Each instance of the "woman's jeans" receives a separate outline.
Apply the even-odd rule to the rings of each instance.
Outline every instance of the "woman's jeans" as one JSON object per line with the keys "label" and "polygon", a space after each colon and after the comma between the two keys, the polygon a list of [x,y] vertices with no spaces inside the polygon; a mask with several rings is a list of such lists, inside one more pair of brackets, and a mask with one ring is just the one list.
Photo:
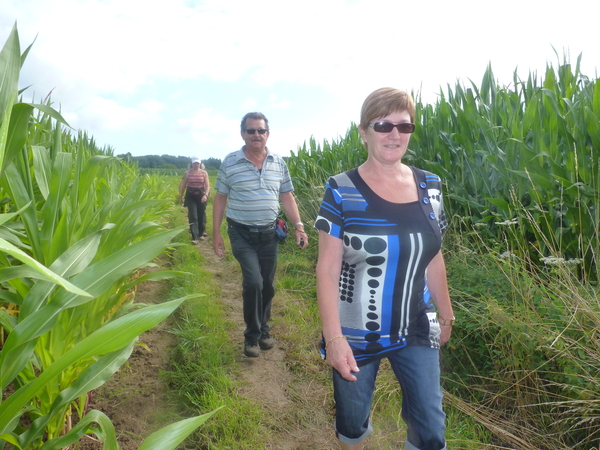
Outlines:
{"label": "woman's jeans", "polygon": [[204,234],[206,225],[205,220],[205,214],[207,202],[201,202],[202,196],[193,195],[186,193],[185,201],[184,205],[188,208],[188,219],[192,240],[197,240]]}
{"label": "woman's jeans", "polygon": [[[408,346],[393,353],[388,358],[402,389],[402,405],[401,414],[407,426],[407,439],[405,449],[412,450],[445,450],[445,415],[442,409],[442,394],[440,382],[439,349],[420,346]],[[370,411],[377,373],[380,365],[380,359],[359,368],[360,372],[353,374],[357,377],[357,381],[348,381],[342,378],[337,370],[333,369],[334,395],[336,406],[336,418],[335,425],[339,440],[350,445],[359,443],[371,433]]]}
{"label": "woman's jeans", "polygon": [[271,314],[271,306],[275,291],[274,280],[276,271],[278,255],[278,241],[275,235],[274,227],[270,228],[270,233],[266,232],[249,235],[248,231],[229,224],[228,231],[233,254],[240,264],[243,279],[242,283],[243,311],[246,328],[244,335],[247,341],[255,343],[263,336],[269,334],[270,330],[269,322]]}

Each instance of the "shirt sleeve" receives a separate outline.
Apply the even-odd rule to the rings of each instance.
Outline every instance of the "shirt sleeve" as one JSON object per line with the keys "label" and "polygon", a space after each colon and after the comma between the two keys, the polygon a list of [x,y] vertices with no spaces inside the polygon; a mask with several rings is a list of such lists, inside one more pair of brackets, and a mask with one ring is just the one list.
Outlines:
{"label": "shirt sleeve", "polygon": [[280,193],[284,193],[293,192],[294,189],[291,177],[289,173],[289,170],[284,160],[280,158],[281,168],[281,172],[282,180],[280,188]]}
{"label": "shirt sleeve", "polygon": [[337,182],[332,176],[326,184],[324,196],[320,208],[319,213],[315,222],[315,228],[319,231],[324,231],[330,235],[342,239],[344,232],[343,207],[341,194]]}

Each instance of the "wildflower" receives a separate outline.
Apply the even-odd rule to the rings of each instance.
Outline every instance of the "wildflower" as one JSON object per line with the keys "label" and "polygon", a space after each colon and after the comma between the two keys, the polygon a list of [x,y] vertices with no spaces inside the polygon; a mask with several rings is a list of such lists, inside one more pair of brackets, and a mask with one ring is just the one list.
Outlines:
{"label": "wildflower", "polygon": [[542,262],[546,265],[557,265],[561,264],[568,265],[577,265],[582,263],[583,259],[578,258],[568,259],[557,257],[544,257],[540,258],[541,263]]}
{"label": "wildflower", "polygon": [[495,222],[495,224],[505,226],[509,226],[518,224],[518,220],[517,219],[514,219],[510,220],[506,220],[502,222]]}

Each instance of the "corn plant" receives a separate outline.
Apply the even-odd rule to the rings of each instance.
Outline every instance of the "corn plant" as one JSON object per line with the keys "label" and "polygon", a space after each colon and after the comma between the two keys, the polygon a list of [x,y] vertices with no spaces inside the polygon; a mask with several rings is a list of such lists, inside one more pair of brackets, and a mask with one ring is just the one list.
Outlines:
{"label": "corn plant", "polygon": [[[152,306],[132,304],[135,288],[141,281],[173,277],[175,272],[160,271],[140,276],[138,270],[150,264],[184,228],[167,230],[162,223],[172,204],[163,185],[148,190],[145,177],[137,177],[135,170],[112,156],[109,151],[96,148],[92,140],[80,132],[76,138],[62,128],[66,122],[50,103],[29,104],[16,101],[19,69],[27,52],[21,57],[17,31],[15,26],[0,55],[0,198],[4,198],[0,218],[0,303],[0,327],[4,336],[0,355],[0,388],[3,393],[0,408],[0,449],[10,445],[20,449],[60,449],[75,442],[85,433],[95,433],[107,448],[118,448],[113,427],[108,418],[99,411],[87,411],[87,393],[104,383],[128,359],[138,335],[159,323],[183,302],[183,298]],[[203,416],[175,424],[150,438],[139,448],[173,448],[208,416]],[[73,426],[70,419],[74,414],[77,424]]]}

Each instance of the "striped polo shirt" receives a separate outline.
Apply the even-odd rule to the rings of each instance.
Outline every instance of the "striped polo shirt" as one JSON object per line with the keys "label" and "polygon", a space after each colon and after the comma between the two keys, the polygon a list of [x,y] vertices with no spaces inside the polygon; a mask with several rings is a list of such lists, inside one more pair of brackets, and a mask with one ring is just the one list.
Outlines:
{"label": "striped polo shirt", "polygon": [[280,210],[279,195],[294,191],[291,178],[284,160],[279,156],[272,153],[267,149],[267,155],[260,170],[246,157],[242,148],[227,155],[220,166],[215,188],[218,193],[228,196],[226,216],[235,221],[246,225],[260,227],[268,225],[274,222]]}

